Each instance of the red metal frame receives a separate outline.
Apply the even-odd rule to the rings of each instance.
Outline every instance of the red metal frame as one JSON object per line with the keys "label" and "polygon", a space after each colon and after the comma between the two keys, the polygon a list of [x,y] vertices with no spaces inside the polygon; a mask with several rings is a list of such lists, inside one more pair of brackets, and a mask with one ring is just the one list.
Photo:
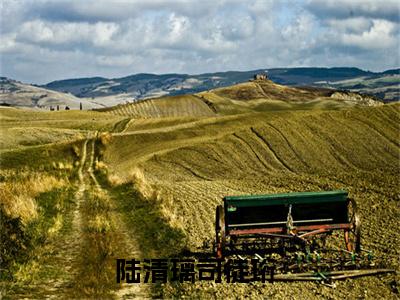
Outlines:
{"label": "red metal frame", "polygon": [[[300,237],[304,237],[318,234],[330,231],[339,229],[350,230],[352,225],[348,223],[344,223],[340,224],[319,225],[297,226],[294,230],[298,232],[305,231],[309,231],[299,236]],[[275,227],[273,228],[265,228],[249,229],[229,230],[227,235],[239,235],[260,234],[265,234],[284,233],[287,228],[279,227]]]}

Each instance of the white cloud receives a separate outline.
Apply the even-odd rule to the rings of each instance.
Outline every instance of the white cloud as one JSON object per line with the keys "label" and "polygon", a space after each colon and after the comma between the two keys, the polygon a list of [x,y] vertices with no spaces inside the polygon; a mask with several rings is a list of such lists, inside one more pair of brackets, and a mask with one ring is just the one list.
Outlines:
{"label": "white cloud", "polygon": [[118,24],[99,22],[94,24],[86,23],[76,23],[58,22],[56,23],[39,20],[34,20],[23,23],[17,32],[16,39],[23,42],[23,41],[38,44],[51,44],[56,45],[65,44],[65,45],[77,43],[89,43],[95,46],[103,46],[111,42],[113,35],[117,33],[119,27]]}
{"label": "white cloud", "polygon": [[15,34],[11,33],[7,34],[0,35],[0,56],[1,54],[1,53],[5,53],[12,52],[17,50],[17,44],[15,40]]}
{"label": "white cloud", "polygon": [[41,82],[68,77],[93,76],[123,76],[138,72],[153,72],[157,73],[176,72],[192,73],[291,66],[339,66],[348,65],[379,70],[396,67],[399,63],[396,57],[399,46],[399,22],[393,19],[397,6],[393,0],[377,6],[371,0],[359,1],[331,0],[302,2],[262,0],[247,1],[231,0],[201,1],[177,0],[163,1],[89,0],[85,1],[71,0],[2,0],[0,48],[3,75],[19,79]]}
{"label": "white cloud", "polygon": [[303,49],[309,48],[311,46],[314,26],[316,25],[314,21],[310,16],[306,15],[300,15],[295,19],[293,23],[282,29],[282,35],[285,41],[293,47],[297,47]]}
{"label": "white cloud", "polygon": [[373,20],[372,22],[373,26],[359,34],[355,33],[344,33],[341,38],[341,41],[344,45],[355,46],[366,49],[385,49],[394,47],[399,46],[399,41],[397,37],[393,34],[395,29],[395,24],[391,22],[384,20]]}
{"label": "white cloud", "polygon": [[99,55],[101,56],[96,56],[95,59],[96,64],[100,65],[101,66],[117,68],[119,67],[130,66],[137,62],[136,58],[132,55],[123,55],[111,56]]}
{"label": "white cloud", "polygon": [[373,25],[373,21],[370,19],[363,17],[355,17],[357,18],[339,19],[330,19],[326,21],[329,27],[335,28],[337,30],[341,32],[345,32],[350,33],[359,34],[370,30]]}

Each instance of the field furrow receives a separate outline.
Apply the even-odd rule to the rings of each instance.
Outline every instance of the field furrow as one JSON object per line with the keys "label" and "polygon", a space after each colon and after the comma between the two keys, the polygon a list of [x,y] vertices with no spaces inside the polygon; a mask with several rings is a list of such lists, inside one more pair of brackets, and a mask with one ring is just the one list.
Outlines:
{"label": "field furrow", "polygon": [[253,127],[250,128],[250,129],[255,136],[263,143],[265,144],[266,148],[272,155],[276,161],[277,161],[282,165],[286,168],[285,169],[291,172],[293,172],[292,168],[282,159],[277,155],[277,153],[268,141]]}

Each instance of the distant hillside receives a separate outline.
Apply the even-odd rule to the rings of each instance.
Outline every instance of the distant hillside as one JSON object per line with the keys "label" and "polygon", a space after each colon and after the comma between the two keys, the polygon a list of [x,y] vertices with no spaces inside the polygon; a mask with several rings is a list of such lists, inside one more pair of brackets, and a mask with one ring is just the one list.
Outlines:
{"label": "distant hillside", "polygon": [[235,71],[208,73],[196,75],[180,74],[137,74],[125,77],[109,79],[100,77],[72,79],[51,82],[42,87],[62,92],[67,92],[79,97],[106,97],[112,95],[118,95],[124,102],[128,100],[151,98],[169,95],[192,94],[215,88],[223,87],[245,82],[252,78],[254,74],[267,72],[270,79],[277,83],[294,86],[315,86],[349,90],[373,95],[386,102],[395,101],[400,99],[399,89],[400,85],[400,69],[394,69],[379,73],[370,72],[355,68],[276,68],[272,69],[261,69],[241,72]]}
{"label": "distant hillside", "polygon": [[81,102],[84,109],[90,109],[100,107],[100,105],[79,98],[71,94],[64,93],[26,84],[4,77],[0,77],[0,106],[6,106],[48,109],[52,108],[56,109],[59,105],[59,109],[63,110],[67,107],[71,109],[79,109]]}
{"label": "distant hillside", "polygon": [[113,114],[138,118],[186,117],[193,117],[247,113],[268,111],[330,109],[338,109],[357,106],[378,106],[383,104],[375,98],[357,93],[315,87],[299,88],[277,84],[270,80],[253,80],[253,81],[242,83],[227,87],[224,87],[189,95],[168,96],[155,99],[146,99],[132,103],[119,105],[112,107],[100,109],[100,111],[107,111]]}
{"label": "distant hillside", "polygon": [[55,81],[42,86],[29,85],[4,77],[0,77],[0,105],[49,109],[58,105],[62,107],[68,106],[73,109],[79,108],[79,102],[83,104],[84,109],[107,107],[123,104],[136,100],[190,94],[194,94],[247,82],[253,78],[254,74],[267,73],[269,78],[274,82],[278,84],[295,87],[302,87],[307,86],[347,91],[370,95],[378,98],[385,102],[399,101],[400,97],[400,69],[389,70],[379,73],[370,72],[355,68],[276,68],[274,69],[263,69],[241,72],[235,71],[208,73],[198,75],[178,74],[137,74],[120,78],[109,79],[101,77],[83,78]]}

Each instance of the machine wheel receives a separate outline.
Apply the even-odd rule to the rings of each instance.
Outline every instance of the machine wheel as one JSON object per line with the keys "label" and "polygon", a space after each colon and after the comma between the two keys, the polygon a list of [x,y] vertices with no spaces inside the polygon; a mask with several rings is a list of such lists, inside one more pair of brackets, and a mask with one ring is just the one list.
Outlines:
{"label": "machine wheel", "polygon": [[216,257],[218,258],[222,258],[224,254],[225,250],[226,239],[225,230],[225,225],[224,210],[223,208],[220,204],[216,209],[216,219],[215,223],[216,237]]}
{"label": "machine wheel", "polygon": [[358,214],[357,210],[357,206],[355,200],[351,198],[348,204],[348,219],[351,226],[350,230],[346,230],[344,234],[346,246],[347,250],[352,252],[359,253],[361,250],[361,221]]}

